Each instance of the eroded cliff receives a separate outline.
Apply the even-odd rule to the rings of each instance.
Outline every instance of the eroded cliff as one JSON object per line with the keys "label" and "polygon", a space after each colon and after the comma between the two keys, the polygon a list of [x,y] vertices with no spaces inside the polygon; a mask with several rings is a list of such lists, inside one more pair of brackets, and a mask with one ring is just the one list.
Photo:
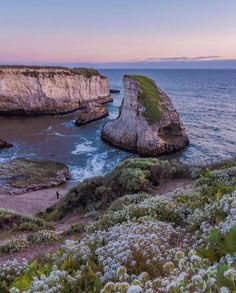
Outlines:
{"label": "eroded cliff", "polygon": [[126,75],[123,79],[125,92],[125,96],[122,103],[119,116],[117,119],[106,122],[102,131],[102,138],[116,146],[124,149],[136,152],[141,155],[146,156],[155,156],[180,150],[184,148],[189,142],[186,132],[177,112],[174,107],[170,99],[161,89],[157,87],[154,81],[144,76],[130,76]]}
{"label": "eroded cliff", "polygon": [[109,86],[107,77],[100,75],[98,71],[91,69],[78,68],[70,69],[65,67],[9,66],[0,66],[0,115],[30,115],[57,114],[70,112],[83,107],[89,102],[95,101],[102,103],[113,101],[109,91]]}

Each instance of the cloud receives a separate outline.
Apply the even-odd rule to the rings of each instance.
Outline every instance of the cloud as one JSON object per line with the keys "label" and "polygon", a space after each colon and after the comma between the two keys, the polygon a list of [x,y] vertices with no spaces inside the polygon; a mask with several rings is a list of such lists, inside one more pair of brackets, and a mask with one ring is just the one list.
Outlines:
{"label": "cloud", "polygon": [[163,62],[170,61],[201,61],[208,60],[206,61],[213,60],[224,60],[227,58],[220,56],[212,55],[210,56],[205,56],[187,57],[183,56],[179,57],[163,57],[165,58],[152,57],[144,58],[140,59],[132,60],[132,62],[158,62],[165,61]]}

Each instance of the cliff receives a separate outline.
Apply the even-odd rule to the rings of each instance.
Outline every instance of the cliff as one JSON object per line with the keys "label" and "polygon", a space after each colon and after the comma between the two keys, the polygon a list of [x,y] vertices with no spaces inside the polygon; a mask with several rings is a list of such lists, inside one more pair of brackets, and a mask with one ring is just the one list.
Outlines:
{"label": "cliff", "polygon": [[122,103],[119,116],[117,119],[106,122],[102,131],[102,138],[114,145],[123,149],[132,151],[144,156],[156,156],[162,154],[169,153],[183,149],[189,142],[187,135],[178,114],[173,105],[170,98],[159,88],[156,85],[154,81],[144,76],[136,76],[138,75],[129,76],[125,75],[123,79],[125,92],[125,96]]}
{"label": "cliff", "polygon": [[11,66],[0,66],[0,115],[30,115],[53,114],[67,113],[83,107],[89,102],[94,101],[101,103],[112,101],[112,98],[109,92],[109,86],[107,77],[100,75],[99,72],[93,69],[77,68],[71,69],[64,67]]}

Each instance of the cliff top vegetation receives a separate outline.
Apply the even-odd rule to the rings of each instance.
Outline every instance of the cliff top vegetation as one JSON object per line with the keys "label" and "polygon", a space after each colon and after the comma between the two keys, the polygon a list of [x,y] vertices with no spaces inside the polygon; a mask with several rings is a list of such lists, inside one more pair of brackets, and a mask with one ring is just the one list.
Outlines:
{"label": "cliff top vegetation", "polygon": [[139,98],[140,100],[143,104],[146,110],[144,111],[143,116],[147,119],[150,124],[154,123],[162,117],[162,112],[163,112],[160,101],[160,92],[154,81],[149,78],[145,76],[139,75],[129,75],[127,76],[131,78],[138,82],[139,85],[141,90],[139,94]]}

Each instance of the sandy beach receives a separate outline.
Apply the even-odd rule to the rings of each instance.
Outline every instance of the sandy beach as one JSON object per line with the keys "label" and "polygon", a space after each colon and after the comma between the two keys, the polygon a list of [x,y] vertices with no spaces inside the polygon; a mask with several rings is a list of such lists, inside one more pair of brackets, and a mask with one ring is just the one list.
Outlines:
{"label": "sandy beach", "polygon": [[[67,194],[67,193],[73,186],[77,184],[76,182],[68,182],[64,184],[57,187],[29,192],[23,194],[15,195],[4,194],[0,194],[0,208],[8,209],[13,210],[22,214],[30,215],[34,215],[44,210],[58,201]],[[59,191],[59,199],[57,199],[56,191]]]}

